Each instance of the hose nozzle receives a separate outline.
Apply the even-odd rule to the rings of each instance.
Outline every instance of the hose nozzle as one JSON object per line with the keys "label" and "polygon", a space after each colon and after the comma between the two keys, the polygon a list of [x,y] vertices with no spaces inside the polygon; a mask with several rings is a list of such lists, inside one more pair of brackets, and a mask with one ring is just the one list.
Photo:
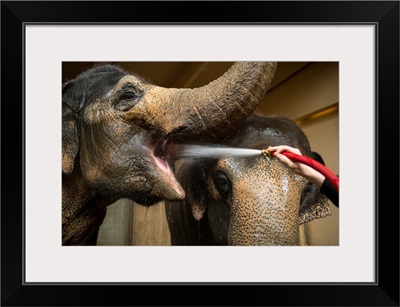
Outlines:
{"label": "hose nozzle", "polygon": [[264,157],[268,159],[272,157],[274,155],[266,149],[262,149],[261,152],[261,153]]}

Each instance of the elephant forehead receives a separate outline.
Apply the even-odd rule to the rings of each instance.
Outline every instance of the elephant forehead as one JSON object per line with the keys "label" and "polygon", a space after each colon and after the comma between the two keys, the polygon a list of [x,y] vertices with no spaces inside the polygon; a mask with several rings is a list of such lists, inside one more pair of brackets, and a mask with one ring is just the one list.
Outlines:
{"label": "elephant forehead", "polygon": [[278,160],[274,159],[271,161],[263,161],[264,159],[260,159],[247,168],[242,166],[242,172],[236,179],[235,185],[238,190],[268,193],[272,195],[288,194],[291,188],[298,190],[302,188],[306,181],[300,176],[296,174],[283,165]]}
{"label": "elephant forehead", "polygon": [[296,198],[296,202],[299,203],[299,196],[302,189],[306,183],[305,179],[291,171],[276,159],[272,159],[268,160],[262,157],[250,159],[225,159],[218,165],[226,170],[232,182],[232,190],[235,201],[240,202],[253,203],[256,199],[257,204],[261,204],[265,203],[277,205],[283,205],[283,203],[291,201],[291,198]]}
{"label": "elephant forehead", "polygon": [[133,85],[134,86],[139,88],[143,86],[141,80],[136,77],[132,75],[128,75],[121,78],[116,85],[113,90],[112,93],[114,93],[122,89],[128,83]]}
{"label": "elephant forehead", "polygon": [[236,181],[243,180],[247,181],[249,180],[253,180],[257,182],[260,180],[267,179],[271,180],[274,179],[278,179],[282,177],[282,175],[286,175],[293,178],[294,181],[299,182],[303,182],[302,177],[296,174],[283,165],[280,161],[275,158],[271,158],[267,159],[261,155],[256,157],[234,158],[233,157],[222,159],[218,162],[218,168],[225,170],[228,174],[232,180]]}

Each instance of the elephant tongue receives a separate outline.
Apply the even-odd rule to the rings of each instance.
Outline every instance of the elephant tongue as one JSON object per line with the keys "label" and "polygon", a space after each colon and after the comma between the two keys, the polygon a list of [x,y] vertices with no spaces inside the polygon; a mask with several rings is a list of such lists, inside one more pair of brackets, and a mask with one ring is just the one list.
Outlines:
{"label": "elephant tongue", "polygon": [[156,156],[156,158],[155,156],[156,163],[162,170],[166,171],[170,171],[170,169],[168,163],[162,159]]}
{"label": "elephant tongue", "polygon": [[175,134],[182,130],[184,128],[180,128],[175,130],[163,138],[158,141],[155,145],[153,149],[153,154],[158,173],[160,178],[159,182],[155,188],[156,192],[161,198],[171,200],[181,200],[185,198],[185,193],[182,187],[176,178],[169,164],[175,162],[169,157],[167,153],[167,149],[170,145],[169,142]]}

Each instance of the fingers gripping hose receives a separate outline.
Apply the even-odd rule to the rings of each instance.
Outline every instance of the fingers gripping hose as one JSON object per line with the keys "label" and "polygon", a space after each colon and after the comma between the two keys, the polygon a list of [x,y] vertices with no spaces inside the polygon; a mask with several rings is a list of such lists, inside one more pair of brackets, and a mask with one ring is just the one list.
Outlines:
{"label": "fingers gripping hose", "polygon": [[[299,162],[309,166],[319,172],[326,177],[327,180],[332,184],[336,191],[339,191],[339,179],[337,175],[329,169],[322,164],[311,158],[306,156],[299,155],[289,152],[282,152],[281,154],[285,155],[288,158],[294,162]],[[270,157],[276,155],[272,152],[269,152],[269,151],[265,149],[261,151],[264,156]]]}

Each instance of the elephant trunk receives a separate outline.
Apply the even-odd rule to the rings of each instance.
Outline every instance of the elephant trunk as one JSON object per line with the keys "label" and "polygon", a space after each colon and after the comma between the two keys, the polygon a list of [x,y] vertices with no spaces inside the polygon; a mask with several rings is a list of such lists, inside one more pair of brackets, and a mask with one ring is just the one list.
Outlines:
{"label": "elephant trunk", "polygon": [[232,127],[237,127],[238,123],[254,112],[259,103],[265,95],[269,87],[276,69],[276,63],[264,62],[240,62],[234,64],[223,76],[205,86],[191,90],[181,90],[175,93],[178,108],[180,109],[179,116],[182,123],[186,128],[185,134],[192,135],[196,135],[198,140],[204,139],[208,141],[217,139],[229,132]]}
{"label": "elephant trunk", "polygon": [[[271,83],[277,66],[277,62],[237,62],[222,76],[205,86],[192,89],[167,89],[153,86],[147,90],[150,98],[146,103],[141,105],[140,113],[144,112],[155,115],[147,123],[154,127],[161,127],[165,134],[175,131],[179,131],[174,138],[178,140],[215,141],[226,135],[233,127],[237,127],[240,122],[254,112],[257,106],[266,93]],[[135,118],[135,114],[131,113],[130,119]],[[137,110],[135,107],[135,113],[139,114]]]}
{"label": "elephant trunk", "polygon": [[270,161],[267,166],[264,160],[260,159],[255,163],[235,182],[232,193],[232,200],[228,241],[228,245],[299,245],[299,206],[301,197],[301,193],[305,183],[304,179],[294,173],[277,161]]}
{"label": "elephant trunk", "polygon": [[300,244],[300,238],[298,220],[294,221],[288,214],[292,214],[292,212],[285,214],[282,212],[277,212],[277,216],[258,217],[260,216],[246,217],[245,223],[241,217],[241,221],[233,222],[228,233],[228,245],[257,246],[295,246]]}

